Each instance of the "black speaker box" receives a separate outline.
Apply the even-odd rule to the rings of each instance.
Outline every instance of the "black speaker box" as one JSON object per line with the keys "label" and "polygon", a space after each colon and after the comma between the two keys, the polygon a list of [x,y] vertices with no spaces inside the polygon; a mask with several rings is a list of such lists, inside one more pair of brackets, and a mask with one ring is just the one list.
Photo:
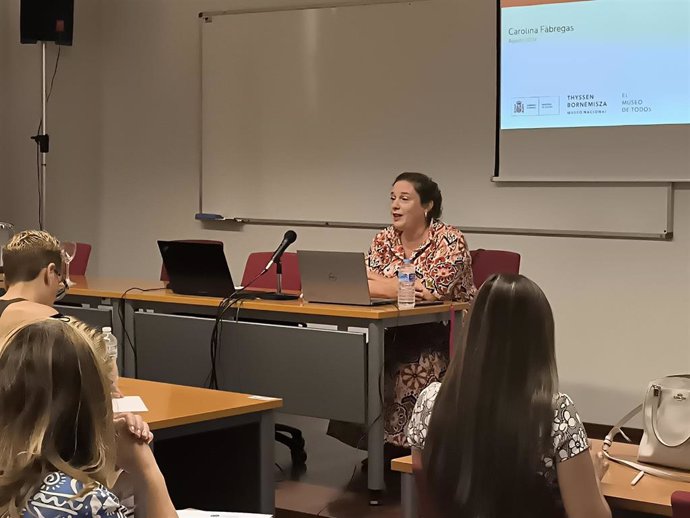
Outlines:
{"label": "black speaker box", "polygon": [[60,45],[72,45],[73,35],[74,0],[21,0],[20,11],[20,43],[30,44],[40,41],[53,41]]}

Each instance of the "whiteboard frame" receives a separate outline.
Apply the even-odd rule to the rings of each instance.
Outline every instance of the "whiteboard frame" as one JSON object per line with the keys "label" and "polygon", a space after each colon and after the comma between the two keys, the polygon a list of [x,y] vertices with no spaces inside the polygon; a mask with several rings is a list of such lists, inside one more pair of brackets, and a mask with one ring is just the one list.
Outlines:
{"label": "whiteboard frame", "polygon": [[[671,241],[673,237],[674,209],[674,184],[690,183],[690,180],[636,179],[528,179],[505,179],[498,176],[499,158],[500,112],[500,0],[498,0],[497,15],[497,70],[497,99],[495,169],[490,181],[507,185],[514,184],[530,184],[542,186],[557,185],[593,185],[662,186],[667,188],[665,229],[659,233],[620,232],[580,230],[512,228],[494,227],[461,227],[462,232],[469,234],[513,235],[532,236],[664,241]],[[204,222],[221,222],[237,225],[291,226],[360,229],[382,229],[389,225],[382,223],[365,223],[334,221],[268,219],[259,218],[229,217],[219,214],[205,213],[203,209],[203,40],[202,33],[204,24],[212,22],[216,16],[297,11],[326,9],[337,7],[352,7],[372,5],[421,3],[429,0],[361,0],[339,1],[297,5],[248,9],[235,9],[199,12],[200,92],[199,101],[199,209],[195,216],[196,220]]]}
{"label": "whiteboard frame", "polygon": [[[604,231],[542,229],[511,228],[495,227],[459,227],[463,233],[472,234],[507,235],[549,237],[586,238],[630,240],[663,241],[673,241],[674,205],[674,198],[675,190],[673,184],[664,184],[667,188],[666,209],[666,229],[660,233],[611,232]],[[196,219],[203,222],[209,222],[226,223],[234,225],[256,225],[306,227],[314,227],[380,230],[390,225],[386,223],[368,223],[325,221],[268,219],[235,217],[227,218],[221,215],[200,212],[196,215]]]}

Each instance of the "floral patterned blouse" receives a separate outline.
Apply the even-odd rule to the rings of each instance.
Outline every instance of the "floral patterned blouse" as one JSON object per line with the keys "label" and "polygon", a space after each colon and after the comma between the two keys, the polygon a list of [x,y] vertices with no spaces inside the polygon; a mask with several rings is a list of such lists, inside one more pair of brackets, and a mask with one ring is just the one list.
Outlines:
{"label": "floral patterned blouse", "polygon": [[[473,283],[470,254],[463,234],[455,227],[433,220],[430,226],[427,240],[417,248],[411,258],[415,266],[417,276],[422,282],[426,289],[438,299],[447,300],[468,301],[472,299],[476,290]],[[400,232],[389,226],[376,236],[367,255],[367,269],[386,277],[395,277],[405,258]]]}
{"label": "floral patterned blouse", "polygon": [[125,518],[131,516],[132,512],[120,504],[119,500],[113,493],[99,483],[92,489],[80,495],[84,488],[84,484],[62,472],[52,472],[45,477],[43,483],[37,493],[29,500],[23,514],[23,518]]}
{"label": "floral patterned blouse", "polygon": [[[565,394],[559,393],[554,399],[554,419],[552,428],[553,454],[543,457],[544,469],[541,473],[550,485],[555,485],[557,481],[556,465],[560,462],[567,460],[589,449],[588,439],[584,426],[570,397]],[[420,449],[424,446],[435,400],[441,387],[441,383],[437,382],[431,384],[420,394],[409,422],[407,430],[407,437],[411,446]]]}

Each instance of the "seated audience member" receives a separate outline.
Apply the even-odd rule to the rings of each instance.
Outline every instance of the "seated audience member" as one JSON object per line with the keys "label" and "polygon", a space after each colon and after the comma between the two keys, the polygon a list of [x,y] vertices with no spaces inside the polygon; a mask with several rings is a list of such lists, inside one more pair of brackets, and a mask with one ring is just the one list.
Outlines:
{"label": "seated audience member", "polygon": [[129,474],[138,508],[146,518],[171,518],[176,516],[165,482],[148,445],[150,435],[132,433],[132,423],[123,416],[114,420],[106,366],[85,332],[78,327],[60,319],[45,319],[14,330],[0,350],[0,516],[28,518],[32,517],[53,518],[68,516],[83,518],[101,517],[122,518],[127,511],[110,488],[117,474],[116,466]]}
{"label": "seated audience member", "polygon": [[59,241],[46,232],[30,230],[18,233],[3,247],[2,252],[6,292],[0,299],[0,339],[22,324],[57,315],[58,313],[52,306],[59,294],[64,293],[65,285],[62,274],[63,268],[63,259]]}
{"label": "seated audience member", "polygon": [[414,461],[422,464],[432,515],[460,517],[529,518],[559,516],[565,512],[569,518],[610,518],[611,512],[600,491],[599,482],[608,467],[600,453],[592,460],[585,430],[572,400],[559,391],[554,345],[554,323],[551,308],[544,294],[536,284],[524,276],[500,274],[488,279],[478,292],[465,329],[463,348],[452,360],[443,382],[430,385],[420,394],[407,430]]}

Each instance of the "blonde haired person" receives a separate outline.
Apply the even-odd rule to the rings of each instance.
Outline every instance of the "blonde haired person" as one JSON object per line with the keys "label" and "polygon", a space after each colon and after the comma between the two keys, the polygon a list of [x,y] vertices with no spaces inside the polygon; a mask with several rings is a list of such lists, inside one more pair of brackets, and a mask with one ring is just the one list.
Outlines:
{"label": "blonde haired person", "polygon": [[0,340],[21,325],[44,318],[57,316],[58,312],[52,306],[56,299],[66,288],[62,274],[63,270],[63,259],[60,243],[55,237],[44,231],[28,230],[17,234],[2,248],[2,254],[6,293],[0,297]]}
{"label": "blonde haired person", "polygon": [[0,351],[0,510],[0,516],[10,518],[29,517],[56,518],[68,515],[79,518],[105,517],[122,518],[127,511],[119,502],[109,485],[116,475],[116,465],[131,476],[138,507],[147,518],[171,518],[176,516],[165,482],[146,440],[129,433],[127,420],[123,417],[114,420],[109,385],[103,363],[86,333],[77,327],[59,319],[46,319],[25,326],[15,331]]}

